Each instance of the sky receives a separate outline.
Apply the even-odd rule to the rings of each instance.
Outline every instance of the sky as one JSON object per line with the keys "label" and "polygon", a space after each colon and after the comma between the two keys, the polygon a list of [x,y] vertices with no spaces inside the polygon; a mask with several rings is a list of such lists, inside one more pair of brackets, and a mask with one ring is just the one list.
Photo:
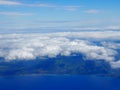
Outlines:
{"label": "sky", "polygon": [[119,19],[120,13],[120,9],[119,11],[120,5],[120,0],[0,0],[0,31],[11,30],[36,30],[34,29],[38,30],[47,29],[48,31],[51,29],[55,29],[55,30],[59,29],[68,30],[70,29],[75,30],[84,29],[82,30],[91,29],[119,29],[120,27],[120,17]]}

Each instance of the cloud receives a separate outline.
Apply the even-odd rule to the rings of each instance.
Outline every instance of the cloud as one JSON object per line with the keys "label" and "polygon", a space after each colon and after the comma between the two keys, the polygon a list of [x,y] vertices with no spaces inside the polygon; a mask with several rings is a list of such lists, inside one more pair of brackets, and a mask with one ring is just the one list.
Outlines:
{"label": "cloud", "polygon": [[[106,44],[103,45],[103,42],[107,44],[109,39],[113,40],[116,39],[120,40],[119,37],[120,37],[120,33],[116,32],[60,32],[62,33],[57,33],[39,34],[8,34],[0,35],[0,42],[1,40],[0,47],[0,56],[2,59],[3,57],[5,61],[20,60],[34,60],[38,57],[41,58],[46,57],[51,58],[59,56],[57,55],[64,56],[70,56],[74,54],[79,54],[83,55],[85,60],[104,60],[109,63],[114,68],[116,68],[117,67],[119,63],[116,63],[116,55],[119,55],[118,51],[116,50],[120,47],[114,46],[117,49],[113,48],[107,46],[110,46]],[[102,44],[101,45],[94,43],[96,41]],[[107,33],[105,34],[102,33]],[[114,66],[117,65],[116,67]],[[106,40],[108,41],[105,41]]]}
{"label": "cloud", "polygon": [[34,15],[30,13],[26,13],[14,12],[0,12],[0,15],[4,15],[13,16],[21,16],[30,15]]}
{"label": "cloud", "polygon": [[62,8],[65,10],[70,11],[76,11],[82,6],[63,6]]}
{"label": "cloud", "polygon": [[49,8],[53,8],[58,7],[56,5],[45,3],[39,3],[37,4],[29,4],[29,6],[38,7]]}
{"label": "cloud", "polygon": [[0,5],[23,5],[23,3],[18,2],[14,1],[6,0],[0,0]]}
{"label": "cloud", "polygon": [[111,62],[111,67],[114,68],[120,68],[120,60],[113,62]]}
{"label": "cloud", "polygon": [[91,14],[95,14],[100,13],[100,11],[96,9],[92,9],[84,11],[86,13]]}
{"label": "cloud", "polygon": [[21,6],[25,5],[23,6],[30,7],[36,7],[40,8],[38,7],[44,8],[48,8],[61,9],[69,11],[74,11],[78,10],[81,6],[78,6],[74,5],[76,6],[69,5],[71,6],[64,5],[66,6],[61,5],[57,5],[49,3],[33,3],[31,4],[19,2],[10,0],[0,0],[0,5],[8,5],[13,6],[11,5],[15,6],[14,5],[18,6],[22,5]]}
{"label": "cloud", "polygon": [[105,29],[114,29],[112,30],[120,29],[120,26],[110,26]]}
{"label": "cloud", "polygon": [[48,8],[61,9],[68,11],[75,11],[79,9],[81,7],[83,6],[79,6],[75,5],[74,6],[70,5],[64,5],[66,6],[62,5],[58,5],[52,4],[42,3],[38,3],[40,4],[32,4],[27,6],[31,6],[36,7]]}

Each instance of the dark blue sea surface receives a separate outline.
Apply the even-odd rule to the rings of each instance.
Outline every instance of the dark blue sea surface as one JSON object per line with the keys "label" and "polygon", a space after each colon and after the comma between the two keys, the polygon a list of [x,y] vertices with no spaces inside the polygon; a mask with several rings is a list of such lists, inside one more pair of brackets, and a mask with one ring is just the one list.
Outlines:
{"label": "dark blue sea surface", "polygon": [[120,78],[105,77],[89,76],[67,76],[61,75],[57,76],[48,75],[46,76],[16,76],[4,77],[0,77],[0,90],[120,90]]}

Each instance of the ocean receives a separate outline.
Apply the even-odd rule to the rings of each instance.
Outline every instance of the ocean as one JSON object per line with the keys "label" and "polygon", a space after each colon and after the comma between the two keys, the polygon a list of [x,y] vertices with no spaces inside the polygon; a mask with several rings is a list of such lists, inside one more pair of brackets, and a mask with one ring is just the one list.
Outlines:
{"label": "ocean", "polygon": [[120,78],[108,77],[89,76],[85,75],[76,76],[72,75],[74,76],[68,75],[51,75],[39,76],[34,75],[32,76],[14,76],[4,77],[0,77],[0,90],[120,90]]}

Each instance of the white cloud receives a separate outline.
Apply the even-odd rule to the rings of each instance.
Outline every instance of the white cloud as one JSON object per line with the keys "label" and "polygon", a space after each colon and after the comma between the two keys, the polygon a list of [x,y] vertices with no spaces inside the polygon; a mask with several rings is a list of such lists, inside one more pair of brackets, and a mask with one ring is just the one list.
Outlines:
{"label": "white cloud", "polygon": [[64,10],[71,11],[75,11],[79,9],[75,7],[67,7],[69,8],[64,8]]}
{"label": "white cloud", "polygon": [[14,1],[6,0],[0,0],[0,5],[24,5],[22,3]]}
{"label": "white cloud", "polygon": [[[1,40],[0,47],[0,57],[4,58],[6,60],[4,61],[19,60],[35,60],[35,58],[40,57],[40,58],[45,57],[49,57],[49,58],[53,57],[57,57],[58,55],[65,56],[69,56],[73,54],[74,53],[76,53],[84,55],[86,60],[104,60],[109,63],[110,63],[113,68],[114,68],[116,64],[115,59],[116,61],[116,55],[118,55],[118,51],[117,50],[115,50],[120,47],[113,46],[117,48],[115,49],[113,48],[109,47],[109,45],[105,44],[100,46],[92,42],[93,41],[97,41],[97,40],[101,42],[106,39],[116,40],[116,39],[120,40],[120,33],[116,32],[60,32],[62,33],[57,33],[39,34],[8,34],[0,35],[0,42]],[[117,65],[119,64],[118,62]]]}
{"label": "white cloud", "polygon": [[0,15],[4,15],[13,16],[23,16],[30,15],[34,15],[31,13],[26,13],[14,12],[0,12]]}
{"label": "white cloud", "polygon": [[11,5],[15,6],[13,5],[17,6],[21,5],[24,6],[22,5],[29,7],[35,7],[48,8],[61,9],[69,11],[74,11],[78,10],[81,6],[77,6],[76,4],[75,6],[69,5],[71,6],[64,5],[66,6],[61,5],[57,5],[49,3],[33,3],[31,4],[19,2],[10,0],[0,0],[0,5],[8,5],[13,6]]}
{"label": "white cloud", "polygon": [[120,43],[107,42],[102,42],[102,44],[105,48],[106,47],[114,49],[119,49],[120,47]]}
{"label": "white cloud", "polygon": [[65,5],[60,5],[50,4],[44,3],[40,3],[38,4],[33,4],[29,5],[31,4],[27,5],[28,6],[38,7],[47,8],[60,9],[62,9],[68,11],[75,11],[79,9],[79,8],[83,6],[79,6],[75,5],[74,6],[70,5],[71,6]]}
{"label": "white cloud", "polygon": [[39,3],[37,4],[29,4],[29,6],[40,7],[49,8],[53,8],[58,7],[56,5],[44,3]]}
{"label": "white cloud", "polygon": [[110,26],[105,29],[114,29],[112,30],[120,29],[120,26]]}
{"label": "white cloud", "polygon": [[58,6],[58,7],[63,9],[67,11],[76,11],[82,7],[83,6],[79,6],[75,5],[77,6]]}
{"label": "white cloud", "polygon": [[113,68],[120,68],[120,60],[113,62],[111,62],[112,69]]}
{"label": "white cloud", "polygon": [[95,9],[92,9],[84,11],[85,13],[92,14],[96,14],[100,12],[99,10]]}

